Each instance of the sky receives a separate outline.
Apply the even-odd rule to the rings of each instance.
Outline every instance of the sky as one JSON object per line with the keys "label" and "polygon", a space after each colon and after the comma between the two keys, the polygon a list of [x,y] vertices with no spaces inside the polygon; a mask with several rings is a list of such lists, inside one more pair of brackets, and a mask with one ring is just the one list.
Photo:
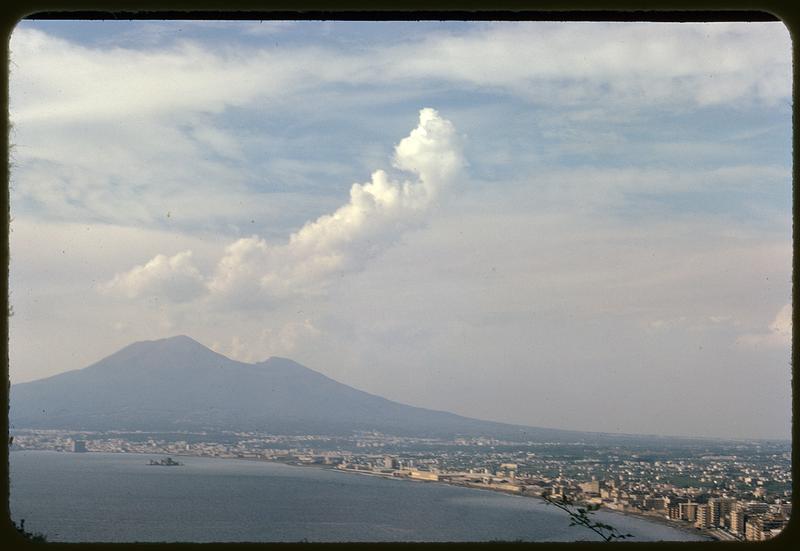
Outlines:
{"label": "sky", "polygon": [[791,258],[791,40],[782,23],[22,21],[11,35],[10,91],[11,149],[10,379],[15,384],[86,366],[133,342],[184,334],[233,359],[251,362],[286,356],[345,384],[404,403],[504,422],[590,431],[739,438],[790,438]]}

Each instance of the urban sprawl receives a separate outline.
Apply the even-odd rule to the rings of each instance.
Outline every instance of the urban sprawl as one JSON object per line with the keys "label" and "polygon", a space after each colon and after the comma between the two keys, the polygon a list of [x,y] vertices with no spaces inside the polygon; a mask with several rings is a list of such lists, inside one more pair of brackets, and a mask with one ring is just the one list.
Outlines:
{"label": "urban sprawl", "polygon": [[629,444],[609,444],[542,442],[508,442],[486,438],[441,439],[392,436],[373,432],[360,432],[348,437],[312,435],[274,435],[252,432],[196,433],[97,432],[42,430],[16,430],[13,435],[12,449],[44,449],[67,452],[141,453],[276,461],[296,465],[310,465],[366,475],[444,483],[537,497],[547,492],[553,500],[564,498],[578,505],[591,504],[688,529],[719,540],[764,540],[774,538],[787,524],[791,511],[791,451],[789,442],[769,441],[701,441],[681,440],[679,446],[666,439],[641,442],[632,437]]}

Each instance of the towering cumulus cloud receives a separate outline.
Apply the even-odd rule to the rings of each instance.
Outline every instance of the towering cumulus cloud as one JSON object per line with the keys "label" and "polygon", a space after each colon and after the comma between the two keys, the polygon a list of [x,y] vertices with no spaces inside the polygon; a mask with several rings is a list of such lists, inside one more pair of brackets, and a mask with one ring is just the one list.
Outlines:
{"label": "towering cumulus cloud", "polygon": [[[237,240],[228,246],[212,274],[202,277],[202,285],[196,284],[201,275],[190,263],[189,250],[170,258],[159,255],[148,263],[118,275],[103,287],[106,292],[119,293],[132,298],[170,291],[164,298],[172,298],[208,295],[210,299],[238,305],[257,304],[298,295],[323,293],[332,278],[346,272],[361,269],[366,261],[391,244],[405,231],[421,224],[439,196],[456,181],[464,165],[459,139],[452,124],[433,109],[425,108],[420,111],[418,126],[395,147],[394,168],[416,176],[409,180],[393,180],[385,170],[376,170],[368,183],[352,185],[349,201],[334,212],[307,223],[282,244],[272,245],[255,235]],[[188,275],[191,282],[185,289],[175,288],[177,282],[186,280]],[[169,286],[163,280],[172,282]]]}

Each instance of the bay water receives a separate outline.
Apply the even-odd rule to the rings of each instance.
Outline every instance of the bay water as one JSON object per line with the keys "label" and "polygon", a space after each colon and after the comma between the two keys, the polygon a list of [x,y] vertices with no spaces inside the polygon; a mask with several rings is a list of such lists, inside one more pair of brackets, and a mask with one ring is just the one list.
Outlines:
{"label": "bay water", "polygon": [[[600,539],[586,528],[570,527],[568,515],[541,500],[443,484],[378,478],[313,467],[298,467],[271,462],[179,456],[179,467],[149,466],[149,460],[164,456],[141,454],[77,453],[24,450],[10,452],[10,507],[13,520],[24,519],[26,530],[44,533],[51,542],[198,542],[485,541],[567,541]],[[700,535],[609,511],[597,511],[595,518],[636,536],[629,541],[685,541],[706,539]]]}

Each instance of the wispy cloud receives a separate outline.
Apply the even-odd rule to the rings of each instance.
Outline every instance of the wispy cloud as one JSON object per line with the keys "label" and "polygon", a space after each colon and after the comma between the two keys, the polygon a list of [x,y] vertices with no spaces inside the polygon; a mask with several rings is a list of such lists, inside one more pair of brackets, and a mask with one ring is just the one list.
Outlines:
{"label": "wispy cloud", "polygon": [[409,47],[408,55],[396,60],[390,52],[383,54],[396,62],[390,72],[398,76],[437,75],[441,78],[502,87],[515,95],[552,105],[599,103],[625,104],[629,109],[662,105],[702,106],[744,101],[773,102],[791,95],[791,63],[785,54],[791,49],[789,35],[785,27],[777,25],[755,29],[745,24],[581,24],[537,23],[514,25],[497,24],[484,31],[457,36],[433,36],[423,43]]}
{"label": "wispy cloud", "polygon": [[[87,218],[144,225],[163,219],[167,202],[193,205],[176,223],[210,224],[209,220],[229,222],[234,209],[252,204],[245,187],[259,176],[245,169],[242,160],[258,161],[257,151],[245,151],[246,144],[258,141],[223,121],[230,110],[253,109],[272,118],[292,107],[310,109],[324,98],[341,106],[364,94],[376,97],[421,97],[439,90],[486,89],[550,109],[540,117],[605,117],[612,111],[620,121],[661,109],[685,111],[712,105],[747,105],[789,100],[791,92],[791,42],[782,25],[716,24],[602,24],[509,23],[465,27],[461,32],[436,31],[423,38],[374,42],[349,49],[293,44],[278,48],[232,43],[212,47],[198,40],[177,40],[158,48],[92,47],[57,38],[30,28],[17,28],[11,39],[10,110],[16,167],[13,201],[68,220]],[[604,137],[580,127],[580,120],[548,130],[565,151],[580,154],[600,143],[628,147],[623,137],[610,128]],[[117,198],[129,193],[139,198],[136,208]],[[199,205],[193,190],[202,191],[205,201]]]}
{"label": "wispy cloud", "polygon": [[458,34],[437,32],[420,42],[376,44],[362,51],[334,52],[314,46],[275,50],[250,47],[212,49],[186,39],[159,51],[87,48],[28,29],[19,29],[11,36],[12,59],[25,69],[23,78],[12,70],[12,118],[18,122],[48,121],[133,117],[146,113],[172,116],[181,112],[219,112],[228,107],[288,97],[328,84],[367,85],[376,82],[400,84],[410,78],[472,83],[485,87],[498,87],[532,101],[546,101],[549,105],[584,103],[584,110],[609,101],[651,107],[659,104],[700,106],[745,101],[774,102],[791,96],[791,44],[787,30],[780,25],[716,24],[605,24],[509,23],[480,28]]}

